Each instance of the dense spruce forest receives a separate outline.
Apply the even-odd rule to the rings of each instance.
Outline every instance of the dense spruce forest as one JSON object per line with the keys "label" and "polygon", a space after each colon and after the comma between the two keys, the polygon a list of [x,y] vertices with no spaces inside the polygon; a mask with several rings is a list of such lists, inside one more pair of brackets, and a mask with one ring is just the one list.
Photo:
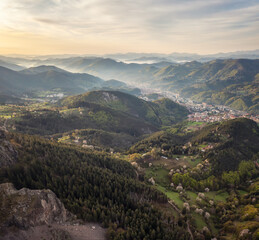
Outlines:
{"label": "dense spruce forest", "polygon": [[113,159],[104,153],[91,152],[74,147],[55,143],[32,136],[16,134],[10,134],[7,139],[17,146],[19,159],[16,165],[7,169],[1,168],[0,182],[13,182],[17,188],[27,187],[33,189],[41,189],[48,188],[55,192],[69,210],[80,218],[86,221],[97,221],[102,223],[104,227],[108,227],[108,239],[114,239],[190,239],[187,232],[170,218],[165,217],[167,215],[153,205],[158,204],[167,204],[167,197],[162,193],[136,180],[136,174],[134,168],[127,162],[120,160]]}

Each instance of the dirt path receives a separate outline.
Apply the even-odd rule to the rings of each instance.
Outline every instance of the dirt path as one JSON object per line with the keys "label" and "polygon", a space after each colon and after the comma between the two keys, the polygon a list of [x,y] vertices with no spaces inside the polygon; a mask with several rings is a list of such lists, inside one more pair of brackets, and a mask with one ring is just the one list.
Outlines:
{"label": "dirt path", "polygon": [[192,240],[194,240],[194,238],[192,232],[190,228],[189,220],[186,221],[187,225],[187,229],[190,235]]}
{"label": "dirt path", "polygon": [[182,213],[181,212],[173,202],[169,200],[168,202],[178,213],[178,214],[182,215]]}
{"label": "dirt path", "polygon": [[64,224],[55,224],[32,227],[27,230],[10,231],[6,234],[2,236],[0,234],[0,240],[41,240],[52,239],[83,240],[106,240],[106,230],[99,225],[94,223],[87,223],[82,225]]}
{"label": "dirt path", "polygon": [[97,224],[86,223],[88,224],[80,225],[58,225],[58,224],[53,226],[54,228],[64,230],[68,232],[72,239],[79,240],[104,240],[106,239],[105,234],[106,230],[99,225]]}
{"label": "dirt path", "polygon": [[6,129],[7,124],[7,120],[6,118],[2,127],[0,127],[3,131],[8,132],[7,127]]}
{"label": "dirt path", "polygon": [[137,176],[137,178],[135,179],[139,180],[139,174],[137,170],[135,170],[135,172]]}
{"label": "dirt path", "polygon": [[[183,217],[183,214],[181,212],[179,208],[178,210],[178,208],[173,202],[169,200],[168,203],[177,211],[179,215]],[[192,232],[190,228],[189,220],[186,221],[187,227],[187,231],[188,231],[190,235],[192,240],[194,240],[194,238]]]}

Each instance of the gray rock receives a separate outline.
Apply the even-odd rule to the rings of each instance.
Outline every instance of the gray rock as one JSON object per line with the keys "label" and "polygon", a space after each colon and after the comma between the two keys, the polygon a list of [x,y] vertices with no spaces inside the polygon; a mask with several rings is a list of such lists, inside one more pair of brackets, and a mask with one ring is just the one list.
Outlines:
{"label": "gray rock", "polygon": [[12,144],[7,140],[5,132],[2,130],[0,130],[0,168],[3,167],[7,167],[13,165],[17,160],[17,152]]}
{"label": "gray rock", "polygon": [[63,223],[72,219],[73,215],[69,213],[61,202],[51,190],[32,190],[25,188],[18,190],[14,188],[13,184],[9,183],[0,184],[0,212],[3,212],[4,217],[1,221],[0,229],[5,227],[14,226],[20,229],[29,229],[27,228],[46,224],[59,223]]}

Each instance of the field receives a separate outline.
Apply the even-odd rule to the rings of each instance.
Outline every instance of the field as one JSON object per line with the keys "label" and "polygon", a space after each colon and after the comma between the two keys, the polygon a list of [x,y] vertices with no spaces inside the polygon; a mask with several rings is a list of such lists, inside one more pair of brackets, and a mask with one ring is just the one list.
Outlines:
{"label": "field", "polygon": [[146,169],[145,175],[147,179],[153,177],[156,183],[155,188],[164,193],[169,199],[174,201],[174,202],[178,207],[178,208],[182,209],[183,205],[183,201],[180,199],[179,194],[178,192],[175,192],[168,189],[168,187],[170,184],[170,179],[168,175],[169,171],[166,169],[160,166],[154,166],[156,167],[151,167]]}
{"label": "field", "polygon": [[[186,200],[183,199],[181,198],[179,193],[171,190],[169,185],[170,183],[170,179],[168,176],[168,170],[162,165],[153,166],[151,167],[145,169],[145,175],[146,179],[153,177],[155,181],[154,187],[165,194],[168,198],[170,200],[180,209],[178,210],[183,210],[183,202],[187,201],[191,207],[192,206],[197,205],[196,199],[198,195],[198,193],[191,191],[186,191]],[[208,220],[208,223],[206,223],[205,218],[191,209],[191,213],[193,217],[193,223],[197,228],[198,230],[202,230],[204,226],[207,226],[213,233],[217,233],[217,229],[215,227],[212,219]],[[212,192],[204,193],[207,198],[214,200],[212,201],[221,202],[219,201],[225,202],[229,195],[226,191],[210,191]],[[202,204],[208,205],[203,199]],[[241,194],[244,194],[244,191],[239,190]],[[210,218],[214,218],[213,214]],[[177,157],[179,156],[174,156]]]}
{"label": "field", "polygon": [[185,165],[192,167],[193,168],[194,167],[202,161],[203,160],[199,157],[195,156],[187,156],[185,160],[189,163]]}
{"label": "field", "polygon": [[243,190],[237,190],[237,192],[238,192],[240,196],[247,194],[249,192],[247,192]]}
{"label": "field", "polygon": [[191,156],[177,155],[173,155],[173,157],[171,158],[164,158],[162,157],[158,159],[150,161],[155,166],[161,166],[169,170],[173,168],[182,167],[185,165],[188,167],[194,167],[203,160],[200,157],[196,156]]}
{"label": "field", "polygon": [[47,103],[39,103],[35,102],[34,104],[32,101],[32,103],[24,105],[15,105],[11,104],[7,105],[0,105],[0,118],[15,118],[22,115],[26,112],[30,112],[39,111],[42,109],[49,109],[51,108],[49,104]]}
{"label": "field", "polygon": [[194,217],[195,224],[198,230],[201,230],[204,226],[208,226],[207,225],[204,220],[204,219],[201,215],[196,213],[192,213],[193,219]]}
{"label": "field", "polygon": [[183,201],[180,199],[179,194],[179,193],[172,191],[168,190],[165,188],[159,185],[156,185],[156,187],[157,189],[165,194],[166,194],[166,196],[176,204],[179,209],[182,209],[183,207]]}
{"label": "field", "polygon": [[188,121],[185,126],[185,131],[188,132],[192,132],[200,129],[207,125],[207,123],[203,122],[198,122]]}
{"label": "field", "polygon": [[148,179],[152,177],[153,177],[156,183],[160,185],[165,187],[169,185],[170,184],[170,180],[168,174],[170,172],[166,169],[160,166],[152,166],[154,167],[147,168],[145,174]]}
{"label": "field", "polygon": [[190,199],[190,203],[193,204],[197,203],[195,202],[198,195],[198,194],[191,191],[186,191],[187,195]]}
{"label": "field", "polygon": [[226,202],[226,200],[229,196],[230,195],[226,192],[222,192],[212,191],[204,194],[206,195],[205,196],[215,201],[219,201]]}

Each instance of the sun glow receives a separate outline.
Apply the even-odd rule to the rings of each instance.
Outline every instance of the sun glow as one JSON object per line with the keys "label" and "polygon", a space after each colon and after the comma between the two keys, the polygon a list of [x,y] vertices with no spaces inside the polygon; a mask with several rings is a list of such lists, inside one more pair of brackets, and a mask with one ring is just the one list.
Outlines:
{"label": "sun glow", "polygon": [[258,22],[259,2],[253,1],[220,1],[181,1],[177,0],[169,1],[123,1],[119,3],[115,0],[98,0],[87,1],[77,0],[65,1],[51,0],[47,1],[41,0],[0,0],[0,54],[14,53],[35,54],[74,53],[99,53],[124,52],[159,52],[163,53],[178,52],[187,52],[208,53],[225,52],[241,50],[251,50],[259,48],[259,26]]}

